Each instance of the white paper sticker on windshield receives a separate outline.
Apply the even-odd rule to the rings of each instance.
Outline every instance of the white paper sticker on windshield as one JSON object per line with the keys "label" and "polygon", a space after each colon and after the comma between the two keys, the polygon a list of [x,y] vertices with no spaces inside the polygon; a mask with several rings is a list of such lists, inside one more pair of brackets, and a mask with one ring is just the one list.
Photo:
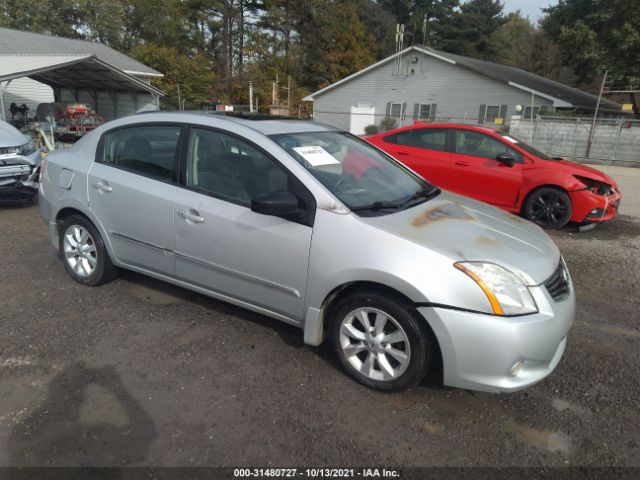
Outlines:
{"label": "white paper sticker on windshield", "polygon": [[514,144],[518,144],[519,142],[515,139],[509,136],[505,135],[504,134],[503,138],[510,142]]}
{"label": "white paper sticker on windshield", "polygon": [[293,151],[294,150],[313,166],[319,166],[332,164],[336,164],[341,163],[320,146],[305,146],[303,147],[293,147]]}

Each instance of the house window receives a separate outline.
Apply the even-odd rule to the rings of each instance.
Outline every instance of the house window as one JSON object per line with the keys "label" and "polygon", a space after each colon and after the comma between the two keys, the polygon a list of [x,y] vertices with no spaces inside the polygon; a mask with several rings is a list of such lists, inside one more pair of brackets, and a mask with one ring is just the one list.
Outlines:
{"label": "house window", "polygon": [[402,104],[400,103],[391,103],[390,111],[390,115],[391,117],[400,118],[402,114]]}
{"label": "house window", "polygon": [[478,123],[481,124],[488,123],[492,123],[497,125],[504,124],[507,116],[508,105],[484,105],[483,103],[480,107],[478,118]]}
{"label": "house window", "polygon": [[431,104],[420,104],[419,111],[418,120],[430,120],[431,118]]}
{"label": "house window", "polygon": [[[526,119],[530,119],[532,118],[531,111],[532,113],[532,108],[530,107],[525,107],[524,114],[524,118]],[[533,117],[536,118],[539,112],[539,107],[534,107],[533,110]]]}
{"label": "house window", "polygon": [[494,123],[496,117],[500,117],[500,106],[487,106],[486,111],[485,122],[492,123]]}

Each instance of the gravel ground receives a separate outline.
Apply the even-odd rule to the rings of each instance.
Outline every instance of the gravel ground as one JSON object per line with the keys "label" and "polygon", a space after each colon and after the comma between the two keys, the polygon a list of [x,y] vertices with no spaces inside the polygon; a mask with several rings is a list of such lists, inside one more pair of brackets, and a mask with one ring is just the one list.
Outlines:
{"label": "gravel ground", "polygon": [[640,466],[640,359],[639,298],[636,287],[640,284],[640,169],[610,169],[626,194],[619,219],[588,232],[562,231],[552,233],[574,276],[578,300],[577,315],[563,360],[548,380],[521,392],[501,396],[425,385],[399,395],[372,392],[344,376],[327,345],[314,349],[303,344],[301,332],[281,323],[142,276],[125,272],[113,283],[93,289],[71,282],[46,240],[46,232],[36,208],[0,207],[0,258],[4,259],[0,279],[0,466],[28,465],[303,466],[383,465],[402,466],[469,465]]}

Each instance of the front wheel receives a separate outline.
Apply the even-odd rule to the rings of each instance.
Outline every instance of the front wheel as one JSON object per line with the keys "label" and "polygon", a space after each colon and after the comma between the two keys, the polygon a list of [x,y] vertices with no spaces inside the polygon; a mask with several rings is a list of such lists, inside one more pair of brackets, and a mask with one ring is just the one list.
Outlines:
{"label": "front wheel", "polygon": [[542,227],[548,229],[558,229],[563,227],[569,222],[572,212],[572,208],[571,201],[568,194],[564,191],[553,187],[543,187],[530,194],[526,201],[523,209],[523,213],[526,218]]}
{"label": "front wheel", "polygon": [[431,336],[419,323],[410,305],[405,305],[379,294],[362,292],[343,299],[335,308],[331,335],[334,348],[343,366],[354,379],[370,388],[387,391],[397,391],[406,389],[418,383],[426,376],[434,350]]}

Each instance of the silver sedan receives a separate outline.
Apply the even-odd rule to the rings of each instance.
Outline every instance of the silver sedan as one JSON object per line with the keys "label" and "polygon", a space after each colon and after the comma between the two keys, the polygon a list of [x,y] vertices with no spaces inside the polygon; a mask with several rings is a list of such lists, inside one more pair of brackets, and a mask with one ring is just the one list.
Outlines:
{"label": "silver sedan", "polygon": [[60,250],[66,270],[74,280],[93,287],[115,278],[118,268],[133,270],[256,311],[301,328],[308,345],[330,341],[347,373],[363,384],[380,390],[399,390],[418,384],[430,369],[439,369],[445,385],[488,391],[513,391],[540,381],[554,370],[561,358],[574,314],[574,293],[570,276],[556,246],[538,226],[487,205],[438,189],[378,149],[345,132],[310,122],[200,113],[152,113],[115,120],[90,133],[70,149],[49,154],[40,188],[40,206],[53,245]]}

